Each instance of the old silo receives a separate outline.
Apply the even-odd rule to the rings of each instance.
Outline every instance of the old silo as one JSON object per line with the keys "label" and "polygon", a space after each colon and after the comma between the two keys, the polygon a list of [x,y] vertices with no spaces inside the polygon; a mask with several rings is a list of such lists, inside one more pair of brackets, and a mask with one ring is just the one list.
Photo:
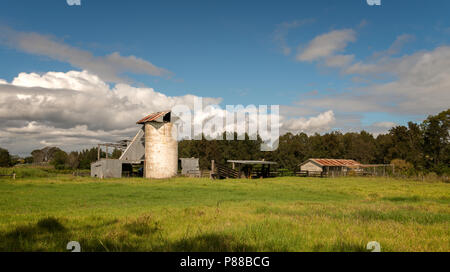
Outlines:
{"label": "old silo", "polygon": [[145,140],[145,150],[144,173],[144,177],[149,178],[169,178],[174,176],[177,174],[178,166],[178,144],[176,138],[176,133],[173,129],[173,124],[171,121],[171,114],[170,110],[165,112],[159,112],[151,114],[138,121],[137,124],[144,124]]}

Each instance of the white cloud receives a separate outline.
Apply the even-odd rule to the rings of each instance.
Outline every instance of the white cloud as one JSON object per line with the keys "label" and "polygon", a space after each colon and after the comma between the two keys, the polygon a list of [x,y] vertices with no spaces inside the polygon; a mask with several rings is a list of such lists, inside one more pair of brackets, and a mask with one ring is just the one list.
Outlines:
{"label": "white cloud", "polygon": [[[97,143],[115,141],[134,136],[139,127],[134,123],[148,113],[170,109],[176,105],[186,105],[193,110],[195,95],[189,95],[170,97],[151,88],[135,87],[122,83],[110,86],[103,81],[97,76],[85,71],[70,71],[66,73],[58,72],[49,72],[42,75],[34,73],[21,73],[9,83],[3,80],[0,86],[0,146],[8,149],[15,154],[27,154],[34,149],[49,145],[56,145],[68,151],[95,146]],[[289,119],[281,130],[300,130],[314,132],[319,132],[329,127],[333,118],[333,112],[327,112],[311,118],[296,118],[291,114]],[[214,117],[225,116],[225,109],[215,109],[204,113],[197,121],[204,122]],[[221,98],[203,98],[203,106],[221,103]]]}
{"label": "white cloud", "polygon": [[348,43],[356,41],[356,34],[354,30],[350,29],[344,29],[342,30],[335,30],[325,34],[317,36],[313,40],[309,42],[305,49],[300,49],[297,56],[297,61],[315,61],[320,60],[324,58],[332,56],[336,53],[343,51],[347,47]]}
{"label": "white cloud", "polygon": [[91,52],[71,46],[53,37],[34,33],[19,32],[7,27],[0,27],[0,44],[5,44],[11,47],[28,53],[48,57],[55,60],[69,63],[74,67],[89,71],[89,72],[97,75],[104,80],[110,82],[120,82],[127,81],[122,74],[126,72],[155,76],[170,76],[171,72],[163,68],[158,67],[148,61],[132,56],[123,57],[117,52],[104,56],[94,56]]}
{"label": "white cloud", "polygon": [[[177,104],[192,105],[194,96],[190,95],[175,97],[170,97],[158,92],[151,88],[138,88],[122,83],[111,88],[96,76],[84,71],[72,71],[65,73],[50,72],[43,75],[21,73],[9,84],[0,85],[0,121],[9,119],[31,121],[44,122],[52,124],[56,127],[72,127],[78,125],[87,125],[89,129],[101,129],[107,130],[128,128],[130,123],[149,113],[167,109]],[[220,103],[221,98],[205,98],[205,103]]]}
{"label": "white cloud", "polygon": [[53,89],[67,89],[79,91],[97,90],[101,90],[105,91],[109,89],[109,86],[97,76],[86,71],[79,72],[77,71],[70,71],[66,73],[60,72],[48,72],[42,75],[35,73],[21,73],[16,77],[15,77],[11,83],[11,85],[25,87],[39,87]]}
{"label": "white cloud", "polygon": [[[149,113],[168,109],[177,104],[192,105],[195,95],[190,95],[171,97],[158,92],[151,88],[138,88],[125,84],[117,84],[111,87],[98,77],[86,71],[71,71],[66,73],[50,72],[42,75],[21,73],[9,83],[3,80],[0,86],[0,145],[10,148],[14,152],[31,152],[24,148],[37,148],[41,146],[43,141],[49,141],[67,143],[61,140],[70,138],[67,144],[88,143],[117,140],[121,137],[132,136],[137,129],[135,122]],[[204,104],[215,104],[221,102],[221,98],[204,98]]]}
{"label": "white cloud", "polygon": [[372,57],[365,61],[354,61],[355,55],[347,55],[335,54],[344,49],[348,43],[355,40],[355,33],[349,30],[343,31],[336,31],[316,37],[305,50],[300,52],[298,59],[304,61],[321,61],[325,66],[339,68],[343,75],[352,75],[354,81],[362,85],[350,89],[325,96],[318,96],[301,100],[296,104],[305,108],[316,109],[332,109],[339,113],[360,112],[389,112],[394,114],[413,115],[425,115],[434,114],[448,108],[450,99],[450,46],[443,46],[430,50],[424,50],[401,56],[393,56],[399,54],[405,44],[414,40],[415,36],[408,34],[399,35],[387,50],[375,52]]}
{"label": "white cloud", "polygon": [[450,95],[450,52],[450,46],[442,46],[430,51],[422,51],[396,58],[385,58],[373,63],[366,63],[360,62],[353,65],[344,71],[348,74],[356,74],[365,76],[368,78],[377,78],[387,76],[395,78],[383,83],[372,83],[365,87],[358,88],[357,92],[362,95],[349,100],[361,103],[363,99],[372,102],[379,110],[407,114],[422,114],[426,115],[436,113],[449,107]]}
{"label": "white cloud", "polygon": [[351,64],[354,59],[355,56],[353,55],[334,55],[336,56],[331,56],[326,58],[325,61],[325,65],[329,67],[335,67],[335,68],[347,66],[347,65]]}
{"label": "white cloud", "polygon": [[291,132],[295,133],[304,132],[306,133],[321,132],[331,129],[331,126],[336,122],[335,117],[333,111],[329,111],[325,112],[313,117],[307,118],[288,119],[283,121],[283,127],[284,132]]}
{"label": "white cloud", "polygon": [[410,34],[401,34],[403,35],[399,35],[389,48],[386,50],[381,52],[377,52],[374,54],[374,58],[379,57],[385,57],[389,56],[394,55],[400,52],[404,46],[406,44],[415,40],[415,36]]}

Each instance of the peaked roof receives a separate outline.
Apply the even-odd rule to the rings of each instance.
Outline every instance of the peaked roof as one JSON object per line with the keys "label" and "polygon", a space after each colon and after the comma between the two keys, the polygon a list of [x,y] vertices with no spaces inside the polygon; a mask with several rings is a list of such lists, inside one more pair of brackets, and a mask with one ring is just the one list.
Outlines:
{"label": "peaked roof", "polygon": [[170,111],[162,111],[164,112],[159,112],[153,113],[145,117],[138,121],[137,120],[137,124],[142,124],[153,121],[160,122],[162,122],[162,120],[163,119],[159,120],[156,119],[163,118],[166,114],[170,113]]}
{"label": "peaked roof", "polygon": [[309,159],[305,162],[300,165],[302,165],[309,161],[313,161],[315,163],[321,166],[348,166],[346,167],[354,166],[358,166],[362,165],[358,162],[354,160],[344,159],[322,159],[324,158],[319,159],[311,158],[313,159]]}

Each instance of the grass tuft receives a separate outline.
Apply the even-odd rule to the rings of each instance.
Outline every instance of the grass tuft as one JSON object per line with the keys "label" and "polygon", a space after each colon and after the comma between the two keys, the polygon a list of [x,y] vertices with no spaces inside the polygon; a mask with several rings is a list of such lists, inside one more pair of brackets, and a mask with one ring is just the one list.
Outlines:
{"label": "grass tuft", "polygon": [[145,235],[154,234],[159,231],[161,230],[161,228],[158,221],[154,221],[150,215],[143,215],[125,224],[125,227],[128,231],[137,235]]}

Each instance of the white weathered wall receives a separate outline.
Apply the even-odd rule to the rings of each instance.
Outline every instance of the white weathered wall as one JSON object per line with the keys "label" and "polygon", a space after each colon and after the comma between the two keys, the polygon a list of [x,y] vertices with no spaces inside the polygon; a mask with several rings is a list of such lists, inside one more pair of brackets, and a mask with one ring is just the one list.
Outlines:
{"label": "white weathered wall", "polygon": [[102,159],[99,161],[95,162],[91,164],[91,176],[93,177],[104,178],[120,178],[122,175],[122,161],[115,159]]}
{"label": "white weathered wall", "polygon": [[149,178],[169,178],[174,176],[177,174],[178,166],[178,143],[176,139],[176,135],[172,135],[173,123],[160,123],[150,122],[145,124],[145,162],[144,177]]}
{"label": "white weathered wall", "polygon": [[103,175],[104,163],[101,161],[98,161],[91,163],[91,177],[103,178],[104,177]]}
{"label": "white weathered wall", "polygon": [[301,171],[317,171],[322,172],[322,167],[318,166],[312,162],[308,162],[306,163],[300,167],[301,169]]}

